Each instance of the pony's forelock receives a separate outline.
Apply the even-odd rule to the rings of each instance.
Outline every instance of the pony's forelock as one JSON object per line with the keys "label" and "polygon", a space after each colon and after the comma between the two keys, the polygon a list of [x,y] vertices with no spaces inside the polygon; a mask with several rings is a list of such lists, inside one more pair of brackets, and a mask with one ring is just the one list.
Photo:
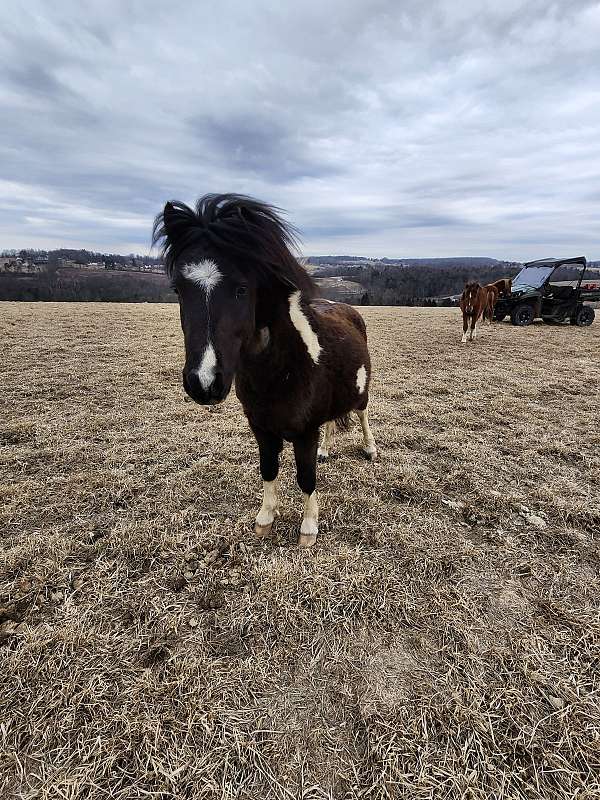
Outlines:
{"label": "pony's forelock", "polygon": [[314,294],[314,283],[306,271],[298,262],[292,251],[299,249],[299,238],[296,229],[281,217],[280,209],[246,196],[233,194],[206,194],[198,200],[194,209],[179,201],[168,202],[163,211],[155,218],[152,243],[161,245],[167,273],[172,276],[183,253],[194,251],[223,257],[239,265],[241,269],[255,269],[263,279],[275,279],[301,290],[303,294]]}

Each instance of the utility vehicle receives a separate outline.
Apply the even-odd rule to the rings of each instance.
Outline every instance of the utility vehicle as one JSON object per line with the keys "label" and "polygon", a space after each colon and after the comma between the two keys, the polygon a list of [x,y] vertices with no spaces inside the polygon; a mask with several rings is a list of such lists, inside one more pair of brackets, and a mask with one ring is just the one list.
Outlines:
{"label": "utility vehicle", "polygon": [[[494,312],[494,318],[500,322],[508,316],[513,325],[526,326],[530,324],[536,319],[540,319],[549,324],[559,324],[568,320],[572,325],[583,326],[591,325],[595,317],[594,307],[585,303],[600,301],[600,276],[595,280],[583,282],[587,267],[587,262],[584,256],[563,259],[543,259],[525,263],[522,269],[512,281],[512,290],[510,295],[501,297],[497,301]],[[551,282],[553,278],[561,267],[571,267],[579,271],[578,280]]]}

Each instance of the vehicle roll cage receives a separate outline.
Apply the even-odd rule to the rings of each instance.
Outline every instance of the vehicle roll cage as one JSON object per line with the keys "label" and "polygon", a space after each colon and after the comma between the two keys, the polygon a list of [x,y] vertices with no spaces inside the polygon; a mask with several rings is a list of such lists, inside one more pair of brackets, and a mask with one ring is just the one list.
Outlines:
{"label": "vehicle roll cage", "polygon": [[587,266],[587,261],[585,256],[574,257],[561,259],[551,258],[545,258],[523,263],[524,268],[537,266],[538,267],[546,266],[554,268],[544,283],[548,283],[556,270],[561,266],[571,264],[579,265],[583,267],[576,287],[579,291]]}

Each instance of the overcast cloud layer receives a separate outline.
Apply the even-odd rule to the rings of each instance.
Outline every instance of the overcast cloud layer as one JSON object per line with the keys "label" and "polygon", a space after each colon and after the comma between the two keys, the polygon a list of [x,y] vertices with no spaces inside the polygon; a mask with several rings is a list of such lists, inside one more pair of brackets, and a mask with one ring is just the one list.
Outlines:
{"label": "overcast cloud layer", "polygon": [[82,247],[115,252],[148,252],[152,219],[168,198],[192,202],[204,192],[245,192],[285,208],[302,233],[305,252],[390,256],[486,255],[512,259],[582,253],[600,259],[598,208],[600,197],[600,3],[497,0],[428,3],[370,0],[282,2],[223,0],[219,3],[11,1],[0,4],[0,247]]}

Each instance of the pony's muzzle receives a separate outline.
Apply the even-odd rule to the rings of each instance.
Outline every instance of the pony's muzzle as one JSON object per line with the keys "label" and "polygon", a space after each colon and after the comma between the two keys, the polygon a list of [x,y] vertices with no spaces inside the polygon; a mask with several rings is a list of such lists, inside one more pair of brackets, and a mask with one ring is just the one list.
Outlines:
{"label": "pony's muzzle", "polygon": [[215,371],[212,381],[208,386],[203,386],[197,371],[195,370],[188,372],[183,370],[183,387],[188,396],[196,402],[202,405],[214,405],[224,400],[228,392],[226,391],[224,382],[223,375],[220,371]]}

